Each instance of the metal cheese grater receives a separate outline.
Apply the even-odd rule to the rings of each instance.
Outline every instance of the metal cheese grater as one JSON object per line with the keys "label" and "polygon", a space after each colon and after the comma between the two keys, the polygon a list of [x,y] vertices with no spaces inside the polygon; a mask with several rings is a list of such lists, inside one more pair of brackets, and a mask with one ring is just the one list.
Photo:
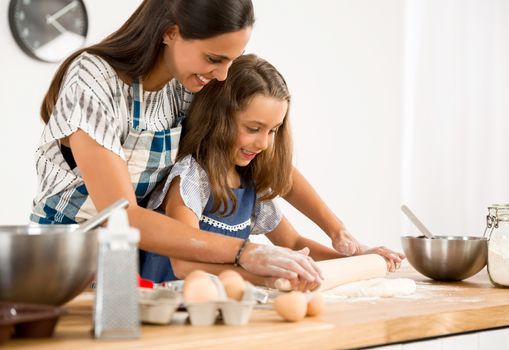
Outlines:
{"label": "metal cheese grater", "polygon": [[139,239],[139,230],[129,227],[125,210],[120,209],[110,217],[107,228],[99,230],[99,249],[97,279],[94,314],[94,337],[103,339],[114,338],[138,338],[140,334],[140,328],[137,281],[138,261],[137,243]]}

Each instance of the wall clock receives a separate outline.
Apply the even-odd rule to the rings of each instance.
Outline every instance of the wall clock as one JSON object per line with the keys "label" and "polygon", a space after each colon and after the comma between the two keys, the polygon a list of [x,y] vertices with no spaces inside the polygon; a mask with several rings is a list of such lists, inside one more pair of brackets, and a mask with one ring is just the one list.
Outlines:
{"label": "wall clock", "polygon": [[82,0],[10,0],[8,15],[11,31],[17,43],[24,52],[33,58],[48,62],[58,62],[65,58],[71,53],[84,45],[88,29],[88,19],[85,5]]}

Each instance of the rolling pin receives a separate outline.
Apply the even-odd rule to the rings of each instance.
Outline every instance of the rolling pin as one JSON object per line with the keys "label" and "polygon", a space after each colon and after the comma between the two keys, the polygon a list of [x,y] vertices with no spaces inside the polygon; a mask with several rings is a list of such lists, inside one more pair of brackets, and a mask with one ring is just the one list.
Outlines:
{"label": "rolling pin", "polygon": [[[387,264],[385,260],[382,256],[375,254],[364,255],[326,260],[316,262],[321,270],[324,279],[318,290],[322,291],[334,288],[340,285],[352,282],[385,276],[387,272]],[[275,280],[275,287],[281,291],[290,291],[292,288],[289,280],[282,278]]]}

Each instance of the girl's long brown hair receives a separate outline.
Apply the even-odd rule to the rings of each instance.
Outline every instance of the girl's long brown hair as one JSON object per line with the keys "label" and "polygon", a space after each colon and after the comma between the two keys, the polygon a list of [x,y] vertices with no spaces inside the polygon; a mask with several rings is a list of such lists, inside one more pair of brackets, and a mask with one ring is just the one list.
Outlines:
{"label": "girl's long brown hair", "polygon": [[62,82],[68,67],[73,60],[82,53],[86,52],[99,56],[108,62],[118,73],[122,73],[132,79],[146,76],[152,69],[163,48],[162,42],[164,33],[173,25],[178,25],[181,34],[184,39],[205,39],[229,32],[234,32],[253,25],[254,21],[254,13],[251,0],[145,0],[122,26],[122,27],[98,44],[78,50],[72,54],[61,64],[52,81],[41,106],[41,117],[44,122],[48,122],[56,102]]}
{"label": "girl's long brown hair", "polygon": [[[284,78],[270,63],[254,55],[245,55],[238,58],[232,63],[225,81],[212,81],[195,95],[185,122],[185,135],[181,140],[177,159],[181,159],[188,155],[192,155],[208,174],[214,201],[212,212],[219,211],[221,215],[227,215],[235,210],[237,203],[234,195],[227,182],[227,174],[233,163],[233,150],[237,136],[236,113],[243,110],[255,95],[271,97],[290,103],[290,95]],[[292,142],[287,110],[283,123],[277,130],[272,146],[260,154],[245,167],[236,167],[243,180],[247,180],[254,186],[257,193],[263,194],[260,200],[268,200],[285,194],[291,189],[292,155]],[[227,204],[229,198],[234,206]]]}

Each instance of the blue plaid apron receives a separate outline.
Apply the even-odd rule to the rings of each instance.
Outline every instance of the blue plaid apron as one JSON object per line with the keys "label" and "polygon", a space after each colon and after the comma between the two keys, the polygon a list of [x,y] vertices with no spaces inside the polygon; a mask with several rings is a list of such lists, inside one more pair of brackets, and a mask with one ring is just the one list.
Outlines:
{"label": "blue plaid apron", "polygon": [[[134,80],[133,85],[133,104],[132,121],[129,132],[122,146],[125,155],[130,176],[138,203],[142,206],[144,201],[160,181],[166,178],[175,159],[181,134],[181,123],[184,116],[183,112],[178,113],[171,129],[156,131],[147,130],[144,116],[143,89],[141,80]],[[80,222],[92,216],[97,213],[82,179],[75,185],[47,198],[43,202],[35,203],[35,213],[44,213],[44,216],[32,214],[29,219],[33,222],[44,224],[68,224]],[[74,169],[74,173],[80,169]]]}

